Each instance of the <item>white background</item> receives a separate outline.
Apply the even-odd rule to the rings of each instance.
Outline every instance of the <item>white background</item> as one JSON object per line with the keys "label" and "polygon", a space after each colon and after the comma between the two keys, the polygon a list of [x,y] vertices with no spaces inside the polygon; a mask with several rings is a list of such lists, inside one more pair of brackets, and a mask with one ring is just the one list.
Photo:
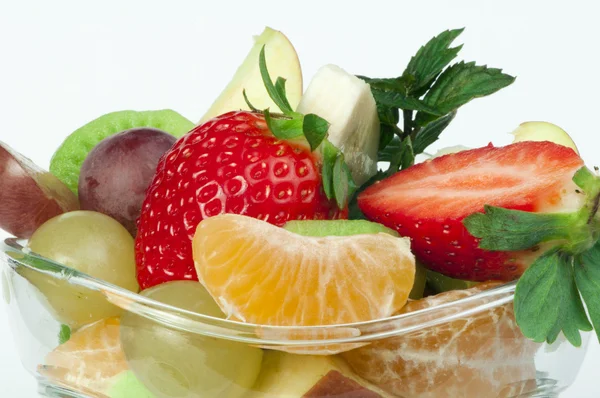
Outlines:
{"label": "white background", "polygon": [[[490,98],[466,105],[437,146],[460,144],[480,146],[492,141],[498,144],[509,143],[507,133],[526,120],[548,120],[560,125],[574,136],[583,157],[590,165],[600,161],[596,148],[600,141],[597,121],[600,93],[598,3],[593,1],[375,1],[302,1],[291,3],[276,1],[213,2],[209,5],[196,1],[102,1],[95,4],[79,1],[2,1],[0,5],[0,99],[2,122],[0,138],[45,167],[55,149],[69,132],[106,112],[127,109],[139,110],[171,108],[196,121],[224,86],[250,47],[251,35],[260,33],[265,24],[283,30],[296,46],[307,81],[321,64],[335,63],[354,73],[382,77],[398,76],[416,49],[433,35],[447,28],[468,27],[458,41],[466,43],[460,57],[502,68],[518,77],[515,84]],[[0,397],[35,397],[34,381],[21,369],[8,329],[6,311],[0,309]],[[575,385],[563,397],[600,397],[597,370],[600,366],[600,350],[595,339]]]}

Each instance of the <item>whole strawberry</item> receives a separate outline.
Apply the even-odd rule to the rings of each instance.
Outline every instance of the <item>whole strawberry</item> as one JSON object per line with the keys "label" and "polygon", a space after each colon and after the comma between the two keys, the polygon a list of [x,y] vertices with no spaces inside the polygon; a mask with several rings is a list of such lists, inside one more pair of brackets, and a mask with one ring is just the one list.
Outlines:
{"label": "whole strawberry", "polygon": [[477,281],[494,280],[510,280],[518,278],[541,252],[538,247],[521,251],[490,251],[479,248],[479,240],[471,235],[463,224],[463,220],[474,213],[483,212],[486,205],[531,212],[562,212],[577,209],[583,205],[585,197],[572,180],[574,174],[583,164],[582,160],[572,149],[549,142],[523,142],[503,147],[490,146],[443,156],[405,169],[363,191],[358,198],[359,207],[368,218],[394,229],[402,235],[411,238],[411,248],[419,260],[430,269],[454,278]]}
{"label": "whole strawberry", "polygon": [[[287,103],[284,85],[278,78],[277,88],[263,75],[268,92],[285,115],[271,115],[268,110],[261,112],[240,111],[227,113],[198,126],[183,137],[159,161],[156,174],[147,192],[138,223],[138,234],[136,238],[136,257],[138,281],[142,290],[170,280],[197,280],[192,257],[191,241],[198,225],[203,219],[225,213],[243,214],[280,226],[289,220],[304,219],[331,219],[345,217],[348,197],[354,188],[350,173],[341,153],[326,138],[328,123],[316,115],[302,115],[292,111]],[[267,72],[262,51],[261,66]]]}

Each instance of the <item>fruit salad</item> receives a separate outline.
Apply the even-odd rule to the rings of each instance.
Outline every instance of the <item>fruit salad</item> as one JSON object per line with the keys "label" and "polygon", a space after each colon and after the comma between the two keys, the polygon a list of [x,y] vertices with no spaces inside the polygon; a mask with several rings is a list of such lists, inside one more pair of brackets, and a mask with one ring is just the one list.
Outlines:
{"label": "fruit salad", "polygon": [[[29,326],[50,318],[47,330],[56,330],[34,373],[62,395],[118,398],[189,397],[257,398],[344,397],[349,398],[514,397],[561,390],[540,364],[540,357],[586,345],[586,333],[600,326],[599,285],[600,177],[585,165],[567,132],[548,122],[525,122],[515,129],[512,144],[469,148],[459,145],[432,153],[430,148],[465,104],[511,85],[515,79],[501,70],[455,59],[462,46],[451,46],[463,29],[443,31],[419,49],[398,78],[373,78],[353,74],[333,64],[320,67],[304,91],[299,57],[283,33],[266,27],[226,88],[197,123],[172,110],[118,111],[103,115],[69,134],[53,156],[47,172],[5,144],[0,143],[0,227],[15,237],[4,244],[6,301],[17,301],[19,321]],[[40,342],[46,330],[25,326]],[[40,312],[25,310],[26,300],[36,301]]]}

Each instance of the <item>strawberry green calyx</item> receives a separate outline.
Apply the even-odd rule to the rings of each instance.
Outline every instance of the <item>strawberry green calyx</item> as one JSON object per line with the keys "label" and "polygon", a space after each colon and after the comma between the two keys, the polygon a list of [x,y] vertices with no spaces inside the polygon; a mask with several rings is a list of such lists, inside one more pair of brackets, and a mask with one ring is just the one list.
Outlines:
{"label": "strawberry green calyx", "polygon": [[276,138],[287,140],[305,140],[312,152],[318,151],[322,157],[322,183],[327,199],[333,199],[341,210],[346,208],[349,199],[357,188],[349,169],[345,162],[343,153],[327,139],[329,124],[326,120],[315,114],[302,114],[293,110],[287,98],[285,89],[286,79],[278,76],[274,84],[269,74],[266,62],[264,45],[259,55],[259,66],[262,79],[268,94],[273,101],[283,113],[271,113],[269,109],[260,111],[250,103],[244,89],[243,94],[245,101],[252,111],[262,113],[269,129]]}
{"label": "strawberry green calyx", "polygon": [[[600,178],[584,166],[575,173],[573,180],[587,198],[585,205],[577,211],[569,213],[535,213],[485,206],[485,213],[477,213],[465,218],[464,223],[470,234],[480,239],[479,245],[482,249],[501,251],[512,251],[529,249],[545,242],[550,242],[552,248],[536,259],[520,278],[515,291],[514,304],[516,320],[524,335],[536,342],[554,342],[561,331],[574,346],[581,346],[580,331],[589,331],[594,328],[600,340],[600,220],[597,215],[600,204]],[[586,303],[590,317],[585,312],[582,300]]]}

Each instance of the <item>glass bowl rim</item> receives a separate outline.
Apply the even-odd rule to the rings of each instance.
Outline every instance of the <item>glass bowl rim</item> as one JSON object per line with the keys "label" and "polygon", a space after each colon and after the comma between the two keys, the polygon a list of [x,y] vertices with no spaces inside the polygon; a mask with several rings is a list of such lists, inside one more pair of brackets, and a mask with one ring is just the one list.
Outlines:
{"label": "glass bowl rim", "polygon": [[283,326],[259,325],[215,317],[182,309],[165,304],[119,287],[33,253],[16,238],[8,238],[0,242],[0,252],[6,259],[2,262],[16,272],[21,267],[57,280],[68,280],[71,284],[101,293],[108,301],[123,309],[175,329],[195,334],[269,347],[296,347],[322,345],[362,343],[398,336],[476,314],[512,302],[517,281],[507,282],[463,298],[408,313],[373,320],[342,324],[310,326]]}

